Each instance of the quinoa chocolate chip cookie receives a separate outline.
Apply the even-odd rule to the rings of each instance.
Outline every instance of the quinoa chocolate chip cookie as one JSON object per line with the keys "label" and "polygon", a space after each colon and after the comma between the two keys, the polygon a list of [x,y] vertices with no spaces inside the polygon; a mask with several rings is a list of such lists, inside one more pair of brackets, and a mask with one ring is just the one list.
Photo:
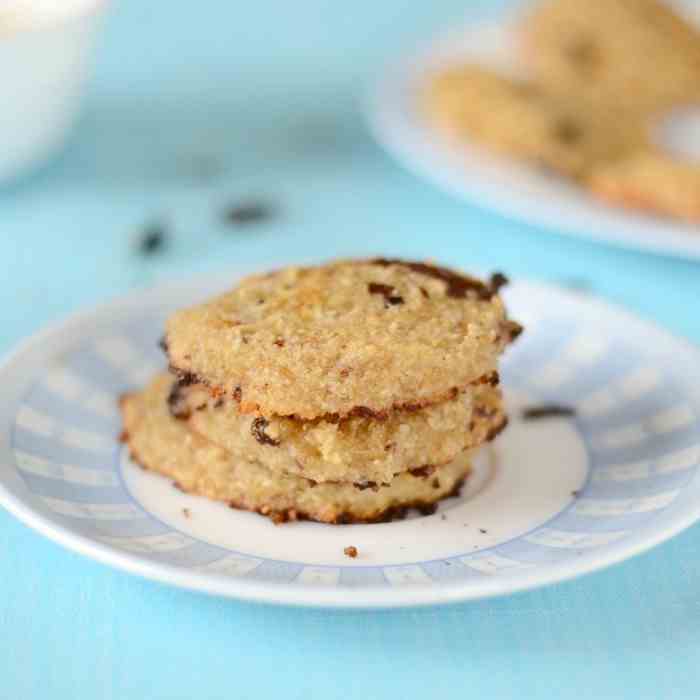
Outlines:
{"label": "quinoa chocolate chip cookie", "polygon": [[457,493],[470,468],[468,451],[445,466],[425,468],[415,474],[407,472],[395,478],[388,486],[373,488],[349,482],[322,483],[272,470],[260,462],[238,458],[210,442],[189,428],[187,422],[174,418],[168,408],[167,400],[173,378],[160,374],[143,391],[122,397],[121,405],[126,441],[133,459],[144,467],[173,479],[177,487],[184,491],[229,503],[232,507],[260,512],[278,522],[286,520],[309,519],[329,523],[370,522],[384,521],[403,516],[408,508],[417,508],[426,513],[432,512],[437,501]]}
{"label": "quinoa chocolate chip cookie", "polygon": [[616,107],[590,106],[557,97],[531,81],[503,76],[487,68],[473,64],[464,64],[447,69],[433,76],[426,86],[423,103],[428,118],[451,137],[463,143],[472,142],[575,179],[583,179],[595,164],[619,158],[637,147],[644,139],[644,130],[636,120],[631,122]]}
{"label": "quinoa chocolate chip cookie", "polygon": [[480,377],[495,371],[498,357],[519,328],[508,320],[497,290],[503,280],[498,277],[487,283],[444,268],[421,263],[380,259],[360,261],[341,261],[315,267],[292,267],[242,280],[235,288],[207,303],[175,313],[168,321],[166,339],[171,368],[182,378],[206,385],[213,395],[235,398],[242,413],[287,416],[308,420],[324,417],[340,420],[348,416],[384,417],[394,410],[423,407],[449,399]]}
{"label": "quinoa chocolate chip cookie", "polygon": [[630,111],[648,112],[700,98],[700,32],[666,3],[655,0],[550,0],[541,4],[523,21],[520,36],[525,60],[535,79],[544,89],[564,97],[575,103],[588,102],[611,105],[623,102]]}
{"label": "quinoa chocolate chip cookie", "polygon": [[183,413],[193,430],[236,457],[263,462],[273,470],[303,476],[318,481],[342,481],[388,483],[398,474],[425,464],[440,465],[450,462],[466,449],[476,447],[485,439],[486,431],[477,429],[484,421],[483,412],[487,407],[495,412],[488,418],[493,424],[504,417],[499,389],[486,381],[457,394],[451,399],[417,410],[404,409],[393,411],[382,419],[358,416],[337,420],[321,418],[308,421],[276,416],[264,418],[255,414],[241,414],[234,400],[221,401],[213,398],[197,384],[183,389],[189,400]]}

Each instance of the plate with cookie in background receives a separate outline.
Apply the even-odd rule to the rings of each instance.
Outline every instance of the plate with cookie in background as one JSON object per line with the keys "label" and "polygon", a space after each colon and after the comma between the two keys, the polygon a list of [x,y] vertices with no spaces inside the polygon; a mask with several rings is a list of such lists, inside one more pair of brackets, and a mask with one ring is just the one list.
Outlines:
{"label": "plate with cookie in background", "polygon": [[472,24],[449,33],[389,69],[375,89],[370,106],[370,122],[377,138],[404,166],[469,201],[559,232],[682,257],[700,258],[700,30],[697,7],[688,2],[671,6],[655,0],[612,0],[590,3],[583,0],[541,0],[497,21]]}
{"label": "plate with cookie in background", "polygon": [[371,258],[226,276],[142,291],[62,322],[23,344],[0,368],[5,397],[0,410],[0,503],[22,521],[58,543],[101,562],[167,584],[246,600],[328,607],[398,607],[452,602],[508,594],[590,573],[644,551],[688,527],[700,517],[700,354],[692,345],[599,300],[529,282],[510,282],[497,272],[485,281],[431,262]]}

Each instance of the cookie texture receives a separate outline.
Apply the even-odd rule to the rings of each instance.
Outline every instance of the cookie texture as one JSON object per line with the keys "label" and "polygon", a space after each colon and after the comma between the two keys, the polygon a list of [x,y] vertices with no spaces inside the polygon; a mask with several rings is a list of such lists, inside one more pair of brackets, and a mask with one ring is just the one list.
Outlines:
{"label": "cookie texture", "polygon": [[417,408],[446,400],[477,379],[495,370],[498,357],[519,328],[508,320],[497,292],[503,281],[499,276],[486,283],[447,269],[422,263],[378,259],[365,261],[341,261],[315,267],[293,267],[244,279],[232,290],[207,303],[175,313],[167,322],[166,344],[171,366],[183,381],[206,384],[214,395],[235,398],[242,413],[288,416],[309,420],[324,416],[340,419],[350,415],[382,417],[394,409]]}
{"label": "cookie texture", "polygon": [[407,472],[397,477],[387,486],[371,488],[349,482],[322,483],[272,470],[258,461],[237,458],[204,438],[189,427],[187,422],[173,417],[168,409],[167,400],[173,379],[165,375],[159,375],[144,390],[123,397],[121,404],[126,441],[133,459],[145,468],[173,479],[177,487],[186,492],[229,503],[232,507],[259,512],[277,521],[307,519],[328,523],[377,522],[403,516],[408,508],[418,508],[425,512],[431,512],[436,502],[456,493],[470,469],[469,452],[464,452],[455,460],[444,466],[424,469],[414,474]]}
{"label": "cookie texture", "polygon": [[585,101],[610,105],[622,102],[637,113],[654,111],[700,98],[700,31],[667,3],[654,0],[549,0],[537,6],[522,22],[520,37],[525,61],[533,76],[548,91],[579,103]]}
{"label": "cookie texture", "polygon": [[235,400],[215,400],[201,384],[181,388],[176,404],[171,403],[174,414],[187,421],[193,430],[237,457],[260,461],[275,470],[307,477],[316,481],[390,482],[396,474],[428,464],[441,465],[451,461],[466,449],[478,446],[492,429],[505,419],[496,375],[491,376],[459,393],[451,399],[417,410],[395,410],[382,419],[358,416],[337,420],[322,418],[306,421],[285,417],[273,416],[267,419],[255,414],[240,414]]}
{"label": "cookie texture", "polygon": [[598,168],[591,174],[590,185],[593,192],[608,202],[659,214],[679,217],[695,222],[700,222],[700,165],[696,163],[684,162],[657,151],[649,149],[636,154],[629,158]]}
{"label": "cookie texture", "polygon": [[596,164],[617,159],[632,151],[645,141],[645,128],[636,120],[630,120],[615,106],[592,105],[561,98],[532,81],[504,76],[477,64],[466,64],[440,71],[427,85],[423,100],[426,113],[435,125],[460,142],[472,141],[504,154],[510,155],[571,178],[583,180]]}

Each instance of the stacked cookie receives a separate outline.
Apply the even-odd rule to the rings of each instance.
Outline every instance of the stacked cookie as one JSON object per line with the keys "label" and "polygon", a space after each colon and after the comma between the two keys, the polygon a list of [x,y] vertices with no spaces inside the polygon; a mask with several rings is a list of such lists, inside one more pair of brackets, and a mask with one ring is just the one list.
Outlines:
{"label": "stacked cookie", "polygon": [[455,493],[469,472],[471,452],[506,426],[498,383],[497,362],[506,345],[521,331],[519,324],[508,320],[497,290],[506,280],[496,274],[488,284],[443,268],[417,263],[381,259],[364,261],[343,261],[317,267],[289,268],[244,279],[236,288],[209,302],[174,314],[167,323],[165,342],[171,373],[157,376],[146,389],[122,398],[125,434],[132,456],[145,467],[173,478],[180,489],[227,502],[234,507],[258,511],[278,521],[305,518],[331,523],[380,521],[396,517],[411,507],[430,510],[437,501]]}

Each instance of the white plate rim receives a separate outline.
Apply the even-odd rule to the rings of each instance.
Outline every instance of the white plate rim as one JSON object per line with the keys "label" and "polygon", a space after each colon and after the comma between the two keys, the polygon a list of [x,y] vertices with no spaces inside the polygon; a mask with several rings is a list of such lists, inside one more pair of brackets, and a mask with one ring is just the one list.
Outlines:
{"label": "white plate rim", "polygon": [[[418,584],[401,588],[370,586],[352,590],[299,584],[292,586],[234,578],[208,572],[199,572],[141,558],[136,554],[117,550],[52,521],[13,494],[0,481],[0,504],[20,521],[57,544],[101,563],[148,579],[184,589],[247,601],[307,607],[360,609],[413,607],[454,603],[489,598],[533,589],[562,582],[604,569],[638,555],[672,538],[700,519],[700,498],[675,507],[673,518],[662,527],[641,526],[646,537],[629,542],[624,538],[612,544],[594,560],[587,557],[518,572],[517,579],[506,577],[488,577],[480,587],[460,583]],[[46,328],[20,343],[0,361],[0,372],[10,372],[29,349],[50,339],[54,334],[64,333],[96,317],[127,311],[146,296],[157,296],[174,285],[163,284],[131,292],[106,303],[73,314],[49,324]],[[689,340],[675,335],[656,323],[639,317],[625,309],[596,297],[586,297],[586,303],[602,308],[680,348],[700,361],[700,348]],[[202,276],[175,286],[181,295],[187,289],[200,296],[203,290],[220,289],[231,277],[258,267],[241,266],[220,279]],[[554,287],[538,282],[519,280],[517,285],[542,292]],[[557,294],[580,300],[580,295],[555,287]]]}

